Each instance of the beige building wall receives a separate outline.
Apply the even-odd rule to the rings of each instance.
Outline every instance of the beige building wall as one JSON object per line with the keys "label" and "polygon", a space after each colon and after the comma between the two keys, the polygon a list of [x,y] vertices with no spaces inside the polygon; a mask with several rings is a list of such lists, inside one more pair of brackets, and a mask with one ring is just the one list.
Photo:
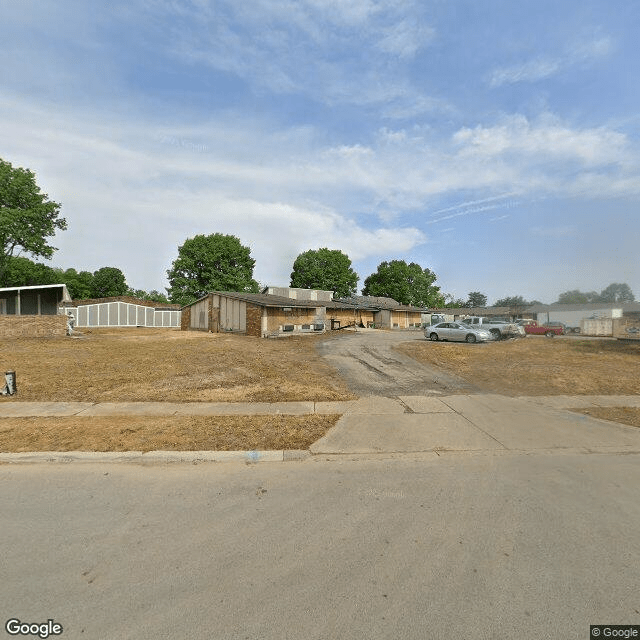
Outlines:
{"label": "beige building wall", "polygon": [[[263,333],[270,335],[278,333],[287,333],[314,332],[314,325],[326,325],[326,316],[324,307],[312,308],[302,308],[292,307],[286,311],[281,308],[265,307],[263,314]],[[293,327],[292,331],[286,331],[284,327]]]}
{"label": "beige building wall", "polygon": [[207,331],[209,328],[209,296],[191,306],[190,311],[190,317],[189,328],[193,330],[200,330]]}
{"label": "beige building wall", "polygon": [[326,312],[327,316],[327,324],[331,327],[331,320],[339,321],[341,327],[350,325],[354,323],[359,326],[361,322],[365,327],[374,322],[374,315],[373,311],[369,311],[357,309],[334,309],[328,308]]}

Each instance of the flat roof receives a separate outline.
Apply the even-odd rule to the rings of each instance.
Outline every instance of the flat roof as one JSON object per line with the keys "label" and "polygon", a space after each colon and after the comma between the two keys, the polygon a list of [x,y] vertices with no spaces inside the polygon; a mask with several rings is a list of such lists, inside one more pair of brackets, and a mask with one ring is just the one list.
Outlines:
{"label": "flat roof", "polygon": [[49,285],[40,285],[24,286],[14,287],[0,288],[0,293],[5,292],[19,292],[23,290],[38,290],[54,288],[61,288],[63,293],[62,302],[71,301],[67,288],[65,284],[51,284]]}

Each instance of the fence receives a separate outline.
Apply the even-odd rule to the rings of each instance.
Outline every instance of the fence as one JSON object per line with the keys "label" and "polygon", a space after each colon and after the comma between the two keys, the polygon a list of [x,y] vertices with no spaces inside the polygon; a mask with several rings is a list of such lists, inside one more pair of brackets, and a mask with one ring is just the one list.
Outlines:
{"label": "fence", "polygon": [[109,302],[70,307],[65,310],[73,314],[75,321],[75,327],[97,327],[157,327],[176,328],[180,327],[180,310],[165,310],[122,302]]}

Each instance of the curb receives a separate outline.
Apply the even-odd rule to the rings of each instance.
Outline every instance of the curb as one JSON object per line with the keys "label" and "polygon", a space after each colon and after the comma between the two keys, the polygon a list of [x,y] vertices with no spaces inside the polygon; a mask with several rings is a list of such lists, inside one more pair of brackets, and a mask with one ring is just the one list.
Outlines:
{"label": "curb", "polygon": [[311,457],[311,453],[306,450],[269,450],[265,451],[156,451],[144,452],[138,451],[116,452],[36,452],[14,453],[0,453],[0,464],[43,463],[154,463],[188,463],[193,464],[213,462],[243,462],[250,464],[261,462],[276,462],[303,461]]}

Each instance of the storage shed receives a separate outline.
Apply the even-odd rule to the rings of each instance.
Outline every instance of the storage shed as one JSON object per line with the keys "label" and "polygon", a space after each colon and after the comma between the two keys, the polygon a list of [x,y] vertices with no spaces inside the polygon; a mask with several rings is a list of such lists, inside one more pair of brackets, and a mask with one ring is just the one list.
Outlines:
{"label": "storage shed", "polygon": [[117,297],[80,300],[65,305],[65,313],[71,313],[75,320],[75,327],[80,328],[135,327],[151,327],[180,328],[181,309],[179,305],[166,304],[149,301],[145,301],[125,296]]}

